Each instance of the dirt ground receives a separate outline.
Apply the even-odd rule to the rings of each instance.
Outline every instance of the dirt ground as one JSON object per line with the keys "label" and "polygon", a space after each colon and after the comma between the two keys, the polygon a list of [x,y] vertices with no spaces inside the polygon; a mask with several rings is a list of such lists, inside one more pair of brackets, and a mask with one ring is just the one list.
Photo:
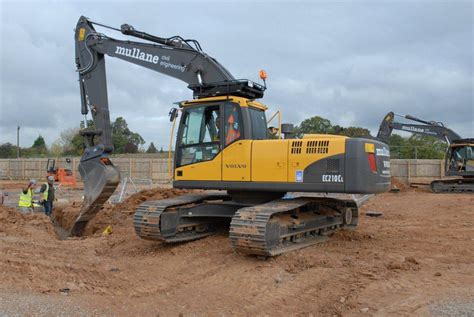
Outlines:
{"label": "dirt ground", "polygon": [[[425,316],[474,316],[474,196],[469,194],[435,194],[403,188],[400,192],[376,195],[362,207],[359,228],[354,231],[338,231],[326,242],[267,260],[236,254],[232,250],[225,230],[214,236],[190,243],[170,245],[139,239],[134,233],[132,219],[134,207],[145,200],[164,198],[183,193],[179,190],[158,189],[136,194],[120,205],[106,207],[90,225],[84,238],[58,240],[50,219],[41,214],[21,215],[14,209],[0,206],[0,315],[51,315],[74,316],[107,315],[176,316],[286,315],[315,316],[402,315]],[[66,227],[71,225],[79,205],[58,206],[54,217],[56,222]],[[382,211],[383,217],[372,218],[365,215],[366,211]],[[100,234],[107,225],[112,225],[113,233],[107,236]]]}

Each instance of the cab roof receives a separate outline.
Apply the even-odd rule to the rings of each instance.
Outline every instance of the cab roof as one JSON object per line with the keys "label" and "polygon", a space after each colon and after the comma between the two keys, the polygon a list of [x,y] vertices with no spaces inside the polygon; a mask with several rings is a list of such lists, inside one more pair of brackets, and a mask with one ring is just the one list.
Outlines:
{"label": "cab roof", "polygon": [[242,97],[233,96],[229,96],[223,96],[209,97],[203,98],[187,101],[179,102],[179,106],[183,108],[190,106],[202,104],[211,103],[222,101],[229,101],[237,103],[242,107],[251,107],[266,111],[268,107],[261,103],[253,100]]}

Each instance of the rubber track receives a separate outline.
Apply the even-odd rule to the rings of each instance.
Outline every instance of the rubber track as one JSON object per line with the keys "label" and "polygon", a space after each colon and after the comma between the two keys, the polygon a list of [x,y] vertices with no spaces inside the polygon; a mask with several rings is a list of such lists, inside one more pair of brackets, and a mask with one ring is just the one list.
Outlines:
{"label": "rubber track", "polygon": [[[325,235],[319,234],[319,229],[334,229],[342,225],[342,221],[336,221],[308,230],[306,236],[297,243],[290,242],[285,244],[280,244],[271,248],[267,242],[266,235],[267,225],[272,217],[280,213],[285,213],[304,206],[309,203],[320,202],[322,201],[306,197],[304,198],[298,198],[290,200],[279,199],[265,204],[239,209],[232,219],[230,229],[229,236],[234,250],[246,254],[264,256],[273,256],[312,245],[327,239]],[[341,200],[341,206],[346,203]]]}
{"label": "rubber track", "polygon": [[455,179],[451,180],[436,180],[430,183],[430,187],[432,192],[437,193],[474,193],[474,180],[468,179]]}
{"label": "rubber track", "polygon": [[160,218],[162,214],[168,210],[178,207],[183,207],[187,205],[200,203],[206,200],[221,200],[227,198],[227,195],[213,194],[202,195],[189,195],[179,196],[167,199],[151,201],[147,201],[138,206],[135,211],[134,220],[134,226],[136,234],[143,239],[170,242],[181,242],[195,240],[213,234],[213,232],[200,232],[188,231],[180,233],[174,236],[162,236],[160,228]]}

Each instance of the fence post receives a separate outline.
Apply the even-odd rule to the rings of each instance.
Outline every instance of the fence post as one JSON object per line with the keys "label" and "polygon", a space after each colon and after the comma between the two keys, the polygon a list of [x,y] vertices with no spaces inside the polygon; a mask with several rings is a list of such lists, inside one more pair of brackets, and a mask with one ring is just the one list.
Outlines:
{"label": "fence post", "polygon": [[407,163],[407,174],[408,180],[408,184],[409,186],[411,182],[410,178],[411,176],[410,167],[410,161],[408,158]]}
{"label": "fence post", "polygon": [[152,169],[153,166],[152,165],[153,159],[150,158],[149,161],[149,173],[148,173],[150,181],[152,178],[152,177],[153,172],[152,174],[153,167]]}
{"label": "fence post", "polygon": [[440,179],[442,179],[444,175],[444,161],[442,160],[440,160]]}

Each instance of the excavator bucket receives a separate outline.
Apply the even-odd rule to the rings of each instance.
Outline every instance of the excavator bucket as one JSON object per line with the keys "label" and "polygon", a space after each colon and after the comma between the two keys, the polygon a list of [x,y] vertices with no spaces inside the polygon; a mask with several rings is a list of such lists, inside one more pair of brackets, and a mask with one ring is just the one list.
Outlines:
{"label": "excavator bucket", "polygon": [[79,164],[79,171],[84,183],[84,198],[82,207],[80,213],[75,222],[70,232],[70,236],[80,236],[82,235],[87,224],[100,210],[104,204],[114,192],[120,181],[120,175],[118,169],[115,167],[107,156],[100,156],[84,161]]}

